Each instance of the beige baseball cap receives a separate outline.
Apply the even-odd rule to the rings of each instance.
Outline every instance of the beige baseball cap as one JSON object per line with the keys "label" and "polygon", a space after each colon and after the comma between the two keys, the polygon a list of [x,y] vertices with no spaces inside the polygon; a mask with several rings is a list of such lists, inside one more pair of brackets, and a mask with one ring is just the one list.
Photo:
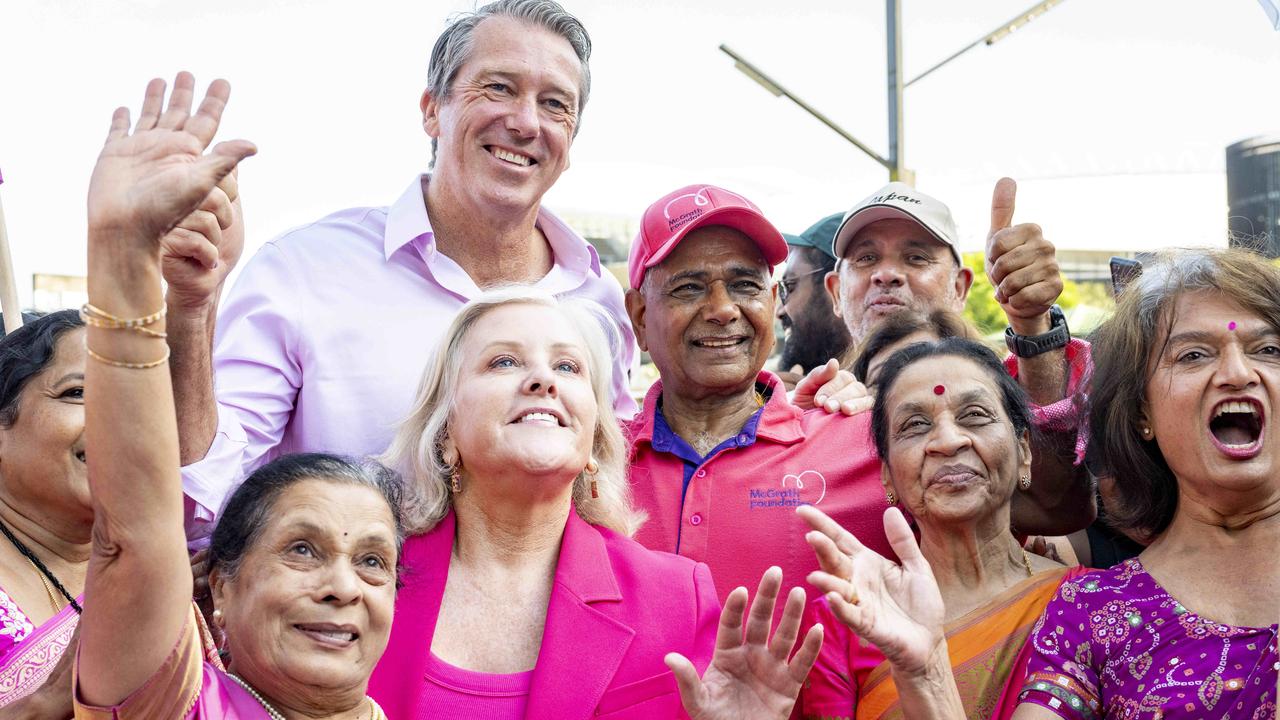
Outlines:
{"label": "beige baseball cap", "polygon": [[833,246],[835,257],[842,258],[850,243],[857,232],[871,223],[885,219],[904,219],[916,222],[949,248],[958,265],[963,263],[958,248],[959,236],[950,210],[944,203],[904,183],[891,182],[863,200],[846,213],[835,235]]}

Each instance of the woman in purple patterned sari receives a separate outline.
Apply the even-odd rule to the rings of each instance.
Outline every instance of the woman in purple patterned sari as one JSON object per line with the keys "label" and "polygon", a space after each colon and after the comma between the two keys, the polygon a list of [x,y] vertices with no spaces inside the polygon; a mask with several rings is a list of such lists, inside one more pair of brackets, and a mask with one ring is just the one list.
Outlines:
{"label": "woman in purple patterned sari", "polygon": [[84,371],[83,324],[74,311],[63,311],[35,319],[0,340],[0,720],[25,717],[66,718],[71,716],[69,649],[78,623],[93,516],[89,498],[84,451],[83,375]]}
{"label": "woman in purple patterned sari", "polygon": [[[1031,634],[1028,673],[1013,720],[1121,718],[1139,720],[1258,720],[1275,718],[1278,669],[1276,606],[1280,588],[1280,436],[1273,418],[1280,409],[1280,270],[1243,249],[1174,252],[1158,258],[1121,296],[1115,315],[1096,334],[1092,353],[1096,363],[1090,431],[1123,500],[1114,516],[1126,526],[1156,538],[1137,558],[1064,583]],[[886,514],[886,530],[903,564],[895,564],[838,535],[810,508],[800,509],[824,536],[813,540],[825,570],[814,577],[837,615],[888,657],[909,718],[958,718],[963,716],[940,628],[941,602],[933,576],[898,512]]]}

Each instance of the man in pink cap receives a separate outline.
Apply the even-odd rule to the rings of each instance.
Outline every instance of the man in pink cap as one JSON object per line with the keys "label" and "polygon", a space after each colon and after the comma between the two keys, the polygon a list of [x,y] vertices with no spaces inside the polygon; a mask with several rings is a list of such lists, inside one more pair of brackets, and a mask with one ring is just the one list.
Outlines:
{"label": "man in pink cap", "polygon": [[734,587],[751,583],[772,564],[781,566],[786,586],[802,585],[817,561],[803,540],[806,527],[793,510],[803,503],[820,507],[879,553],[890,552],[880,519],[884,504],[879,481],[880,465],[869,439],[867,412],[851,416],[796,408],[777,377],[762,369],[774,343],[775,292],[770,271],[788,255],[786,240],[753,203],[735,193],[706,184],[677,189],[648,207],[630,255],[627,307],[640,347],[649,353],[662,375],[645,399],[640,414],[626,426],[631,446],[633,493],[650,517],[636,538],[651,549],[674,552],[708,564],[722,600]]}

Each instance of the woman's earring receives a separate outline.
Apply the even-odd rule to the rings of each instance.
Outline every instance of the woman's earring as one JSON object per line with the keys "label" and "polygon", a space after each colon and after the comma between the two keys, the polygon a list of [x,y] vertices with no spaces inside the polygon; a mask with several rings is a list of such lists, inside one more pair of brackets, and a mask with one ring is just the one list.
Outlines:
{"label": "woman's earring", "polygon": [[590,479],[590,490],[592,499],[599,499],[596,477],[599,470],[598,462],[591,456],[584,470]]}
{"label": "woman's earring", "polygon": [[210,618],[213,624],[221,630],[223,623],[223,613],[221,609],[216,608],[210,613]]}
{"label": "woman's earring", "polygon": [[1152,429],[1148,426],[1144,426],[1141,430],[1141,434],[1145,440],[1150,440],[1152,437]]}
{"label": "woman's earring", "polygon": [[1019,481],[1019,485],[1022,490],[1025,491],[1029,490],[1031,486],[1031,479],[1029,474],[1025,473],[1020,476]]}
{"label": "woman's earring", "polygon": [[453,494],[458,494],[462,491],[460,479],[460,474],[456,466],[450,468],[450,488]]}
{"label": "woman's earring", "polygon": [[892,506],[897,504],[897,499],[896,495],[892,490],[886,489],[885,494],[888,505]]}

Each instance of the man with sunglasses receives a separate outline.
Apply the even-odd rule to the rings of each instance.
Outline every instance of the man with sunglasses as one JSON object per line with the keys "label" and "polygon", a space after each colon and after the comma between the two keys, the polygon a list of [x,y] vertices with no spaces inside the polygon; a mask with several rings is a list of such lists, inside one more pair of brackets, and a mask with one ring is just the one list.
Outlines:
{"label": "man with sunglasses", "polygon": [[778,366],[778,374],[789,389],[813,368],[823,365],[831,358],[841,358],[852,342],[849,333],[839,316],[835,314],[824,288],[824,276],[835,268],[836,258],[832,250],[833,239],[843,217],[842,212],[821,219],[799,235],[782,234],[790,249],[784,274],[778,285],[777,316],[783,327],[784,343]]}

